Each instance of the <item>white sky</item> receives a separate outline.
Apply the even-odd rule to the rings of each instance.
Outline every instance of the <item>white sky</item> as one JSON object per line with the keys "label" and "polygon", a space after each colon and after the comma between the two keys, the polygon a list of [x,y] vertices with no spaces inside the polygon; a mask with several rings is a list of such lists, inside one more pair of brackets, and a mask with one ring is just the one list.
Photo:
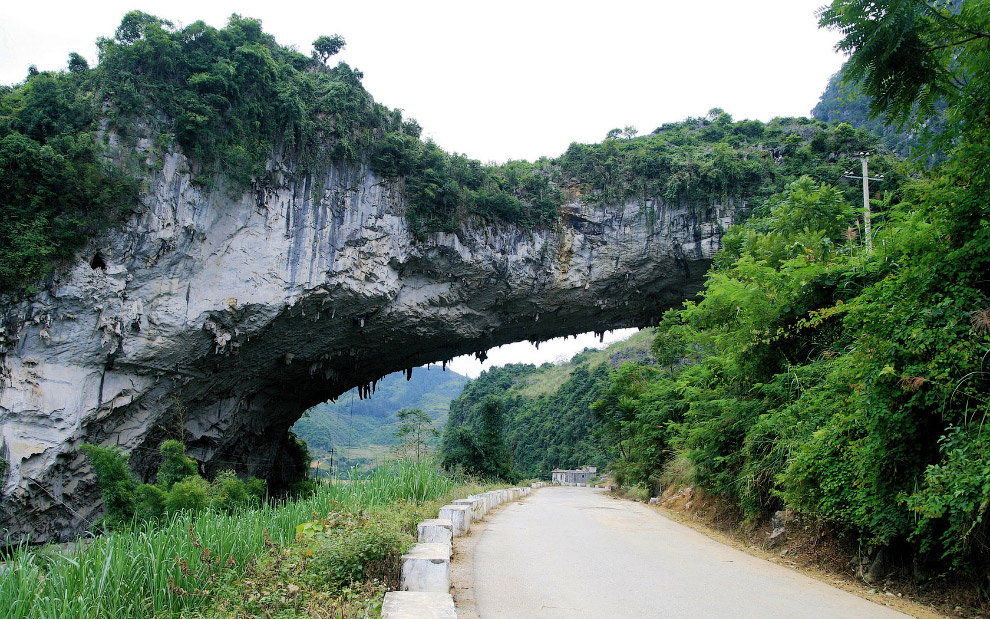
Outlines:
{"label": "white sky", "polygon": [[[335,0],[321,2],[130,0],[20,2],[9,0],[0,3],[0,84],[12,84],[23,80],[31,63],[46,71],[65,68],[69,52],[76,51],[96,64],[96,37],[112,35],[125,12],[136,8],[185,26],[199,19],[221,28],[232,12],[262,20],[264,28],[280,42],[308,53],[318,35],[340,33],[348,45],[337,58],[364,72],[364,84],[377,100],[414,118],[442,148],[489,162],[559,156],[571,142],[600,142],[610,128],[633,125],[644,135],[663,123],[706,114],[712,107],[721,107],[738,120],[808,115],[843,58],[832,50],[839,35],[818,29],[814,12],[826,0],[698,0],[607,1],[505,0],[500,2]],[[513,350],[514,360],[555,360],[561,353],[548,341],[539,350]]]}
{"label": "white sky", "polygon": [[622,329],[606,332],[601,341],[591,332],[568,338],[556,338],[542,343],[538,348],[528,342],[519,342],[491,349],[487,353],[488,357],[484,364],[479,362],[474,355],[457,357],[447,364],[447,368],[475,379],[483,370],[511,363],[527,363],[539,366],[547,362],[555,363],[565,361],[587,348],[603,348],[615,342],[626,339],[638,331],[637,329]]}

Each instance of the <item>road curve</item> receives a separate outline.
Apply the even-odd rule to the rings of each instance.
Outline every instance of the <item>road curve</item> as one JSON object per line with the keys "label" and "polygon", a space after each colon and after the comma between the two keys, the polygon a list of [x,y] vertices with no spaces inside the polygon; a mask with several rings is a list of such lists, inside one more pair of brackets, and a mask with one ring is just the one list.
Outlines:
{"label": "road curve", "polygon": [[474,546],[473,559],[474,601],[480,619],[577,618],[627,619],[646,618],[805,618],[894,619],[908,616],[722,544],[665,517],[641,503],[615,500],[591,488],[551,487],[534,492],[527,500],[510,504],[492,517]]}

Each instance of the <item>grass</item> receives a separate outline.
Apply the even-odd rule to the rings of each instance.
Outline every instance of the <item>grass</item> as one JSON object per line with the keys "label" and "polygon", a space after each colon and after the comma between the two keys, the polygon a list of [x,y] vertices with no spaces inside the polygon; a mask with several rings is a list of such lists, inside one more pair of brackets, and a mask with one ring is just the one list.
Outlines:
{"label": "grass", "polygon": [[217,605],[211,594],[235,583],[263,557],[272,555],[272,549],[284,549],[294,543],[297,525],[334,513],[351,512],[402,510],[412,519],[421,510],[433,509],[456,495],[470,493],[474,488],[458,488],[452,478],[438,472],[435,465],[393,461],[360,481],[338,485],[320,484],[310,498],[280,502],[230,515],[210,511],[194,516],[182,512],[159,524],[135,526],[132,530],[99,536],[64,553],[58,546],[40,548],[21,547],[13,552],[0,576],[0,615],[6,619],[97,618],[111,617],[115,619],[186,615],[197,608]]}

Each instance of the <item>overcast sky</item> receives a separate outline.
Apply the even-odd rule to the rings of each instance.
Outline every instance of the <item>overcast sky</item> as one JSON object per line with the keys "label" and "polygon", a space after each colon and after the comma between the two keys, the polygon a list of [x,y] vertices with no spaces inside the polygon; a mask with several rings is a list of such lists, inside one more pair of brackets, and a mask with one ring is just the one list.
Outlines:
{"label": "overcast sky", "polygon": [[[404,109],[442,147],[486,162],[559,156],[571,142],[598,142],[612,128],[630,125],[647,134],[660,124],[705,115],[712,107],[721,107],[738,120],[808,115],[843,58],[832,50],[839,35],[817,29],[814,12],[825,0],[580,1],[527,0],[427,2],[358,0],[311,2],[275,1],[101,0],[97,2],[22,2],[7,0],[0,4],[0,84],[22,82],[31,63],[43,70],[62,70],[72,50],[96,64],[96,37],[112,35],[124,13],[135,8],[185,26],[199,19],[221,28],[232,12],[260,19],[279,42],[309,54],[312,41],[322,34],[341,34],[348,46],[337,58],[364,72],[364,85],[380,103]],[[564,355],[549,341],[538,351],[512,352],[537,363]]]}

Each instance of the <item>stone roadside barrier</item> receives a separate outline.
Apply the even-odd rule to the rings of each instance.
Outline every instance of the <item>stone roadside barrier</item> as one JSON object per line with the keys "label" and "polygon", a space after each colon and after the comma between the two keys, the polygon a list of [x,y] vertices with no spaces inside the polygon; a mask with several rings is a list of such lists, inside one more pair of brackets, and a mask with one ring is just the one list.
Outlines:
{"label": "stone roadside barrier", "polygon": [[471,519],[474,521],[482,519],[486,513],[484,500],[480,499],[473,499],[470,498],[466,499],[460,499],[452,501],[452,505],[463,505],[471,507]]}
{"label": "stone roadside barrier", "polygon": [[484,512],[486,513],[492,509],[495,505],[493,498],[487,494],[475,495],[469,495],[468,499],[479,499],[483,501],[484,507]]}
{"label": "stone roadside barrier", "polygon": [[530,494],[532,489],[546,486],[546,482],[537,482],[528,487],[490,491],[480,495],[472,495],[440,508],[438,518],[422,521],[417,526],[419,543],[402,556],[402,568],[401,591],[388,592],[385,596],[382,611],[382,619],[457,619],[456,611],[450,590],[450,564],[453,538],[466,534],[473,520],[480,520],[491,510],[501,504]]}
{"label": "stone roadside barrier", "polygon": [[447,518],[452,521],[454,538],[466,534],[470,529],[470,525],[472,517],[471,512],[471,507],[466,505],[456,505],[450,504],[439,509],[439,518]]}
{"label": "stone roadside barrier", "polygon": [[411,591],[393,591],[385,594],[382,610],[382,619],[456,619],[457,617],[453,599],[450,593],[417,592]]}
{"label": "stone roadside barrier", "polygon": [[448,543],[419,543],[408,552],[402,556],[402,571],[401,580],[403,589],[408,591],[423,592],[449,593],[450,585],[450,569],[451,547]]}
{"label": "stone roadside barrier", "polygon": [[418,542],[423,543],[441,543],[451,545],[453,535],[452,530],[453,526],[451,520],[439,518],[422,521],[417,525],[418,537]]}

